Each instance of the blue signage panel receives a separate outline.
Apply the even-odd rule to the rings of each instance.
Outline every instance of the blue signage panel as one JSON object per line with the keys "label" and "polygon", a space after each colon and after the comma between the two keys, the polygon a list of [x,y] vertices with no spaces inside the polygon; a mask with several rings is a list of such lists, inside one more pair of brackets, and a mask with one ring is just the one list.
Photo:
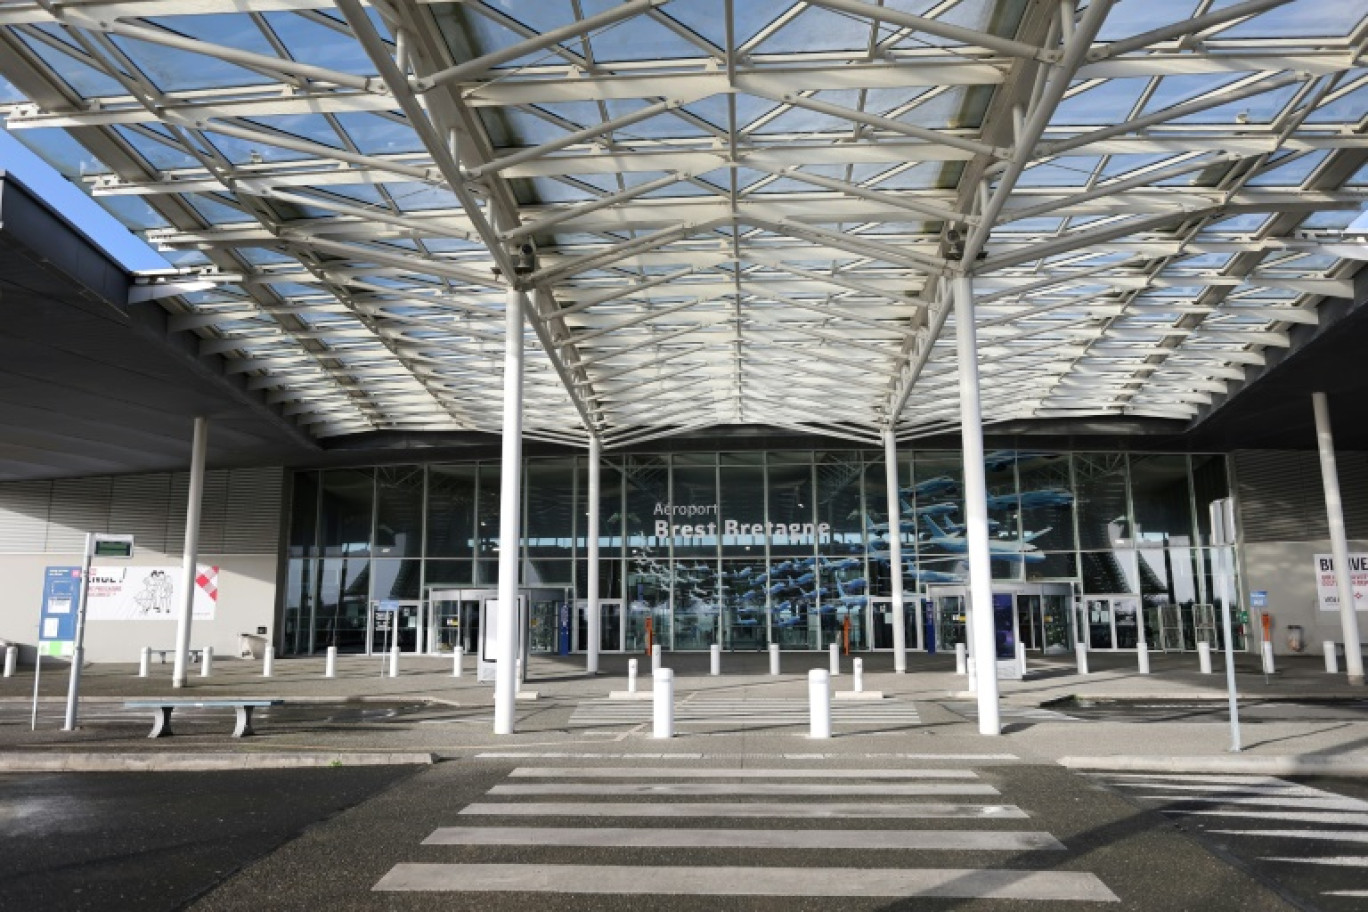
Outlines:
{"label": "blue signage panel", "polygon": [[46,655],[59,656],[71,654],[76,636],[77,613],[79,608],[81,573],[81,567],[46,567],[45,572],[42,609],[39,627],[39,650]]}

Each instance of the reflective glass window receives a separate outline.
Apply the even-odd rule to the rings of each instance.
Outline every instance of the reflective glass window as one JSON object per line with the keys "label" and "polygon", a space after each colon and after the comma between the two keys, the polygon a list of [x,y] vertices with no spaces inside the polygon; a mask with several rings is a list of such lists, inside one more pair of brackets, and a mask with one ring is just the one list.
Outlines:
{"label": "reflective glass window", "polygon": [[434,465],[429,467],[428,489],[426,554],[433,557],[457,557],[468,558],[472,556],[475,542],[475,531],[477,468],[473,465]]}
{"label": "reflective glass window", "polygon": [[373,474],[370,469],[324,470],[321,483],[320,536],[325,555],[367,555],[370,551],[373,511]]}
{"label": "reflective glass window", "polygon": [[422,556],[423,551],[424,470],[421,466],[389,466],[376,468],[377,517],[374,546],[376,556],[390,558]]}

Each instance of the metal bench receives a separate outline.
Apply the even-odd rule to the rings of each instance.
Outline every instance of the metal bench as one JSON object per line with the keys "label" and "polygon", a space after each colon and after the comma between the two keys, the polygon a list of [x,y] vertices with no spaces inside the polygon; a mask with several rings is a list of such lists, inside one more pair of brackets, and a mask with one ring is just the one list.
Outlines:
{"label": "metal bench", "polygon": [[146,699],[125,701],[124,708],[149,708],[154,710],[152,730],[149,738],[171,736],[170,720],[173,710],[179,707],[200,707],[204,708],[231,707],[236,710],[236,726],[232,737],[241,737],[254,734],[251,722],[252,712],[254,708],[281,705],[285,701],[278,699],[219,699],[198,700]]}
{"label": "metal bench", "polygon": [[[158,655],[162,664],[166,664],[168,655],[174,655],[176,651],[176,647],[164,648],[149,647],[149,652]],[[191,647],[187,649],[188,657],[189,663],[198,663],[202,660],[204,649]]]}

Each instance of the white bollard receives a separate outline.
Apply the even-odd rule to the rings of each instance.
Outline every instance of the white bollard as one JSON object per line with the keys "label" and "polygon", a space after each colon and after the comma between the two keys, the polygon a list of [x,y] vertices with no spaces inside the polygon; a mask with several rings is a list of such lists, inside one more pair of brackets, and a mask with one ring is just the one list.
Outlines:
{"label": "white bollard", "polygon": [[1323,645],[1325,663],[1327,674],[1338,674],[1337,645],[1335,641],[1325,641]]}
{"label": "white bollard", "polygon": [[710,646],[710,674],[714,676],[720,675],[721,660],[720,662],[721,649],[719,644],[714,644]]}
{"label": "white bollard", "polygon": [[267,645],[264,650],[262,676],[268,678],[273,676],[273,669],[275,654],[274,645]]}
{"label": "white bollard", "polygon": [[852,660],[853,686],[853,690],[858,693],[863,691],[863,663],[861,658],[856,658]]}
{"label": "white bollard", "polygon": [[1201,674],[1212,674],[1211,648],[1209,643],[1202,641],[1197,644],[1198,648],[1199,668]]}
{"label": "white bollard", "polygon": [[769,647],[770,675],[780,675],[780,648],[778,644],[771,644]]}
{"label": "white bollard", "polygon": [[201,669],[201,676],[206,678],[212,676],[213,650],[211,646],[205,646],[202,652]]}
{"label": "white bollard", "polygon": [[8,645],[5,650],[4,677],[12,677],[15,673],[17,663],[18,647],[13,645]]}
{"label": "white bollard", "polygon": [[662,648],[660,644],[653,644],[651,652],[651,672],[652,676],[656,675],[661,669]]}
{"label": "white bollard", "polygon": [[453,667],[452,676],[457,678],[462,677],[463,667],[463,646],[457,644],[453,650]]}
{"label": "white bollard", "polygon": [[839,646],[835,643],[831,643],[829,648],[830,662],[830,676],[833,677],[839,676],[840,672]]}
{"label": "white bollard", "polygon": [[808,676],[810,712],[810,738],[830,739],[832,734],[831,717],[830,678],[828,671],[821,669],[811,669]]}
{"label": "white bollard", "polygon": [[389,677],[398,677],[398,669],[400,653],[400,649],[397,645],[392,647],[390,655]]}
{"label": "white bollard", "polygon": [[325,655],[325,678],[336,678],[337,650],[335,646],[328,646]]}
{"label": "white bollard", "polygon": [[1077,667],[1077,673],[1081,675],[1085,675],[1089,674],[1087,651],[1086,643],[1078,642],[1075,647]]}
{"label": "white bollard", "polygon": [[[148,677],[150,674],[150,663],[151,647],[143,647],[140,654],[139,673],[139,677]],[[8,670],[6,676],[8,676]]]}
{"label": "white bollard", "polygon": [[1027,676],[1027,671],[1026,647],[1020,640],[1016,645],[1016,656],[1020,674],[1023,679]]}
{"label": "white bollard", "polygon": [[977,692],[977,664],[972,656],[966,656],[966,664],[968,680],[968,690],[971,692]]}
{"label": "white bollard", "polygon": [[955,644],[956,668],[956,674],[963,675],[967,673],[966,660],[966,646],[963,642]]}
{"label": "white bollard", "polygon": [[637,693],[638,659],[630,659],[628,663],[628,693],[633,694]]}
{"label": "white bollard", "polygon": [[1147,644],[1142,642],[1136,645],[1138,672],[1143,675],[1150,675],[1150,664]]}
{"label": "white bollard", "polygon": [[673,737],[674,716],[673,711],[674,677],[672,669],[660,668],[653,674],[653,737],[660,739]]}
{"label": "white bollard", "polygon": [[1267,640],[1262,643],[1263,667],[1264,674],[1274,674],[1276,670],[1275,665],[1273,648],[1273,644]]}

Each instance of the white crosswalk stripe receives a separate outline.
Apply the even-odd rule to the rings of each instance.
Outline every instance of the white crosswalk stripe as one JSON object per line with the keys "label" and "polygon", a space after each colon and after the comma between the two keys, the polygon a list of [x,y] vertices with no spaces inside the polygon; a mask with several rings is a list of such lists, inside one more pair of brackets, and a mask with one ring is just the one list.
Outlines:
{"label": "white crosswalk stripe", "polygon": [[[809,721],[809,705],[807,700],[799,698],[765,698],[761,699],[694,699],[677,701],[674,707],[675,725],[722,725],[738,723],[761,725],[807,725]],[[833,725],[914,725],[921,723],[915,704],[895,699],[866,701],[833,701],[831,708]],[[652,721],[653,706],[650,700],[587,700],[578,704],[570,720],[572,725],[635,725]]]}
{"label": "white crosswalk stripe", "polygon": [[[1159,810],[1169,817],[1204,821],[1202,832],[1227,838],[1226,846],[1245,844],[1260,862],[1302,866],[1368,870],[1368,856],[1342,854],[1343,850],[1368,844],[1368,802],[1270,776],[1141,773],[1129,774],[1093,774],[1095,778]],[[1368,895],[1368,890],[1346,889],[1323,889],[1321,896],[1351,897]],[[1269,841],[1283,841],[1281,853],[1269,853]],[[1223,818],[1238,826],[1223,827],[1215,822]]]}
{"label": "white crosswalk stripe", "polygon": [[[998,795],[998,790],[964,767],[871,770],[737,767],[526,767],[517,768],[485,793],[493,800],[470,804],[459,811],[465,825],[439,827],[423,841],[429,852],[445,847],[481,849],[487,863],[396,863],[372,888],[379,892],[506,892],[647,897],[723,896],[1002,899],[1056,904],[1070,902],[1118,902],[1116,895],[1093,873],[1053,870],[1049,855],[1067,848],[1050,833],[1022,828],[1029,815],[1010,803],[937,800],[939,796]],[[545,863],[529,851],[590,850],[610,863]],[[823,852],[859,851],[874,864],[858,868],[822,866]],[[716,851],[744,851],[751,865],[716,865]],[[826,827],[763,825],[764,819],[826,821]],[[981,867],[939,867],[938,859],[981,859]],[[896,828],[861,828],[861,822],[902,820]],[[589,796],[587,801],[534,800],[551,796]],[[919,819],[946,821],[949,829],[912,823]],[[823,797],[851,796],[852,800],[822,801]],[[687,801],[690,796],[731,799]],[[1011,864],[994,868],[994,858]]]}

